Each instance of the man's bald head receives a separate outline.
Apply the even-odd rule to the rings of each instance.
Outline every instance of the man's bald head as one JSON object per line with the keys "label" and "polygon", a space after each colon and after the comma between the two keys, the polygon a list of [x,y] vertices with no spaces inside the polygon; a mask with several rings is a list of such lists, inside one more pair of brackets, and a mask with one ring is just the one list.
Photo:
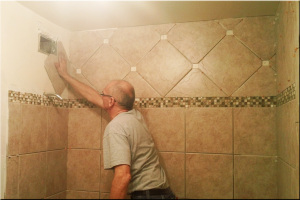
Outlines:
{"label": "man's bald head", "polygon": [[128,82],[124,80],[113,80],[106,86],[108,93],[114,97],[119,106],[127,110],[131,110],[133,107],[135,99],[135,91],[133,86]]}

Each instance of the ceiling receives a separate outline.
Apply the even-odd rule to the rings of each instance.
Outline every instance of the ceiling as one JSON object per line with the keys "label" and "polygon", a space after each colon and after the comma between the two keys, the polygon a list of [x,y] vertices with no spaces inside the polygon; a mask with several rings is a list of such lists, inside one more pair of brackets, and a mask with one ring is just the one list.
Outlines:
{"label": "ceiling", "polygon": [[137,26],[171,23],[188,22],[206,20],[246,17],[259,16],[274,16],[278,7],[279,1],[19,1],[19,3],[52,22],[71,31],[76,31],[102,29]]}

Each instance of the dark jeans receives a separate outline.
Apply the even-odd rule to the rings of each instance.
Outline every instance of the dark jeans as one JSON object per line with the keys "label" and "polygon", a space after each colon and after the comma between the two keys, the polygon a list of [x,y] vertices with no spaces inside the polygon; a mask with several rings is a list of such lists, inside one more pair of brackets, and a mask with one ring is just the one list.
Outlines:
{"label": "dark jeans", "polygon": [[175,195],[170,188],[169,188],[162,190],[162,192],[160,195],[159,192],[154,192],[153,194],[152,190],[148,190],[137,193],[135,193],[135,192],[131,194],[131,199],[176,199],[176,197]]}

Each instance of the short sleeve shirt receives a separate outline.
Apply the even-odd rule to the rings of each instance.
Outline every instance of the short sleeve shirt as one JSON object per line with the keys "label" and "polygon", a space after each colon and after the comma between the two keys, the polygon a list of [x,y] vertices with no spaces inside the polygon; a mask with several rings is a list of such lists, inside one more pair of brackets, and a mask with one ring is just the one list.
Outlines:
{"label": "short sleeve shirt", "polygon": [[160,164],[158,156],[152,137],[140,112],[134,109],[127,112],[119,113],[107,126],[103,138],[103,147],[104,169],[110,169],[118,165],[125,164],[130,166],[131,174],[131,179],[128,190],[129,193],[139,190],[144,190],[156,188],[166,188],[169,186],[164,169]]}

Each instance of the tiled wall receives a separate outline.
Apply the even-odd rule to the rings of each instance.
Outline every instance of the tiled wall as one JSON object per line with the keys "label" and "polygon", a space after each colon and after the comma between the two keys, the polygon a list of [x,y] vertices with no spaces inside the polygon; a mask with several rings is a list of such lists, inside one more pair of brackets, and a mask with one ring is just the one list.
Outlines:
{"label": "tiled wall", "polygon": [[292,95],[286,95],[289,100],[287,103],[279,104],[277,108],[277,117],[278,147],[278,198],[288,199],[286,198],[295,199],[299,199],[299,2],[280,2],[276,17],[277,17],[278,21],[277,31],[278,43],[276,65],[278,75],[277,84],[278,93],[284,90]]}
{"label": "tiled wall", "polygon": [[[173,190],[181,198],[277,198],[276,174],[277,170],[275,118],[276,74],[275,69],[275,16],[238,19],[231,19],[150,26],[123,28],[115,30],[99,30],[74,33],[70,43],[70,69],[74,77],[100,91],[113,79],[123,79],[132,83],[136,90],[136,106],[140,108],[145,117],[168,174]],[[81,169],[79,164],[73,167],[74,163],[85,163],[81,154],[98,157],[102,153],[98,146],[93,147],[89,146],[75,146],[70,148],[85,148],[68,150],[68,177],[81,177],[81,181],[90,176],[89,172]],[[68,195],[75,195],[74,191],[85,191],[88,196],[100,191],[100,197],[109,193],[112,175],[110,171],[104,171],[100,164],[100,182],[96,182],[94,188],[81,183],[79,188],[68,184]],[[91,140],[98,134],[85,136],[74,133],[75,141]],[[74,115],[90,118],[93,111],[75,110]],[[98,163],[94,163],[92,167],[86,167],[93,170],[96,178],[98,174]],[[68,98],[82,98],[71,89]],[[107,120],[103,121],[101,130],[104,130]],[[101,184],[99,190],[95,190],[97,184]],[[261,108],[243,108],[257,106]],[[69,141],[73,134],[69,132]],[[76,125],[69,123],[69,128]],[[70,111],[70,121],[73,116]]]}
{"label": "tiled wall", "polygon": [[[276,60],[275,25],[278,19],[274,16],[224,20],[161,25],[82,32],[75,32],[70,42],[70,71],[74,77],[100,91],[104,88],[108,81],[114,79],[126,79],[135,86],[137,99],[135,106],[143,113],[160,154],[161,160],[165,166],[172,189],[181,198],[277,198],[277,164],[276,107]],[[64,195],[68,198],[108,198],[112,179],[112,171],[103,170],[102,157],[102,135],[109,118],[105,112],[80,100],[53,101],[55,106],[51,107],[52,102],[41,98],[31,98],[23,97],[24,103],[35,102],[36,106],[18,103],[19,107],[36,107],[46,110],[46,116],[51,114],[50,108],[54,110],[68,108],[68,121],[64,123],[68,130],[68,143],[53,152],[64,152],[67,144],[67,148],[66,178],[61,191],[56,190],[53,194]],[[41,164],[36,167],[49,166],[45,170],[52,169],[50,162],[43,162],[44,155],[49,159],[48,150],[43,149],[43,144],[37,143],[32,146],[20,145],[21,149],[27,150],[26,155],[10,156],[18,161],[8,169],[24,168],[26,163],[23,158],[35,155]],[[25,182],[20,174],[11,173],[13,184],[9,183],[8,191],[18,191],[19,195],[25,190],[15,184]],[[69,99],[82,98],[69,88]],[[39,114],[30,118],[44,119]],[[31,185],[36,191],[40,185]],[[43,169],[34,171],[43,174]],[[14,102],[14,94],[9,99]],[[40,180],[46,180],[41,174]],[[28,189],[26,194],[32,194]],[[14,140],[10,139],[12,145]]]}
{"label": "tiled wall", "polygon": [[[70,68],[74,77],[101,91],[111,79],[124,79],[132,83],[135,87],[137,97],[217,97],[240,96],[276,96],[275,49],[275,16],[235,19],[227,19],[216,21],[205,21],[185,23],[156,25],[105,30],[76,32],[72,35],[70,43]],[[80,98],[76,93],[70,92],[69,98]]]}
{"label": "tiled wall", "polygon": [[34,198],[54,198],[64,196],[67,186],[67,145],[68,129],[67,125],[68,121],[68,109],[49,106],[41,106],[9,102],[9,130],[7,164],[7,181],[5,198],[13,199]]}

